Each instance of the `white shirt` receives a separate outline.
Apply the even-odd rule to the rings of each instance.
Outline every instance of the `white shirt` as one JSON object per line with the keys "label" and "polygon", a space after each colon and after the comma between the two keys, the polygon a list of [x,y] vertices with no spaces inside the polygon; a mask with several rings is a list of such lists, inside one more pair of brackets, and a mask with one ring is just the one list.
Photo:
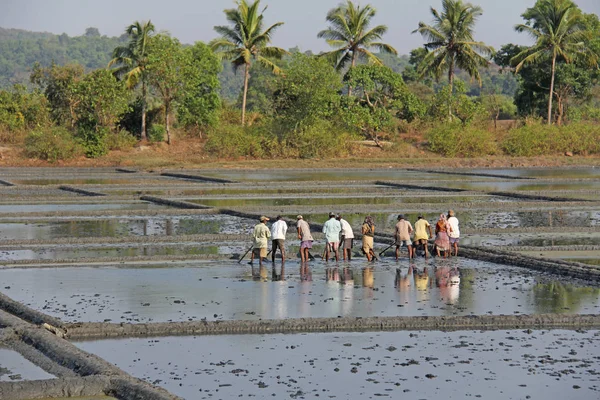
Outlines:
{"label": "white shirt", "polygon": [[341,235],[346,239],[353,239],[354,237],[352,228],[349,223],[345,220],[344,219],[340,219],[341,227],[342,228]]}
{"label": "white shirt", "polygon": [[447,221],[450,226],[452,229],[452,231],[448,232],[448,236],[451,238],[460,238],[459,222],[457,218],[455,217],[449,217]]}
{"label": "white shirt", "polygon": [[282,239],[285,240],[288,227],[285,221],[281,220],[279,220],[272,224],[271,231],[271,239],[274,240]]}

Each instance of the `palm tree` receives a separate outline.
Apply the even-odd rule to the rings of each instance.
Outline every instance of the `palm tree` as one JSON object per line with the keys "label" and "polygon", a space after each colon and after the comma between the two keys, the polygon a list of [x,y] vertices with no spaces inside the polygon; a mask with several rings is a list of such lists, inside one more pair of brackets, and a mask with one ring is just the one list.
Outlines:
{"label": "palm tree", "polygon": [[144,142],[147,138],[146,129],[147,95],[147,77],[146,70],[148,62],[148,55],[147,48],[149,39],[155,28],[151,21],[143,22],[136,21],[131,25],[127,27],[125,32],[129,37],[129,43],[125,46],[120,46],[114,49],[113,54],[113,59],[109,62],[108,67],[117,66],[115,70],[116,75],[125,79],[126,85],[129,89],[135,88],[141,82],[142,98],[141,138]]}
{"label": "palm tree", "polygon": [[556,65],[558,57],[569,63],[576,57],[586,52],[586,41],[590,39],[589,34],[586,30],[580,9],[570,0],[539,0],[534,7],[527,9],[522,17],[528,22],[514,26],[516,31],[528,33],[535,40],[535,44],[519,53],[511,60],[511,64],[516,64],[515,72],[519,71],[525,64],[537,62],[546,59],[551,59],[551,79],[549,93],[547,123],[552,124],[552,105],[553,101]]}
{"label": "palm tree", "polygon": [[488,58],[494,51],[492,47],[486,45],[482,42],[475,42],[473,33],[476,20],[483,12],[481,8],[468,3],[464,3],[460,0],[442,0],[442,14],[432,7],[430,12],[433,16],[433,25],[428,25],[422,22],[419,23],[419,27],[412,33],[420,33],[427,42],[424,47],[429,51],[418,67],[418,71],[421,77],[429,74],[438,79],[447,71],[451,94],[453,87],[453,82],[456,68],[464,70],[481,85],[481,79],[478,67],[487,67],[489,63]]}
{"label": "palm tree", "polygon": [[245,125],[246,103],[250,68],[254,60],[266,67],[276,74],[281,72],[280,68],[269,59],[280,59],[288,52],[280,48],[268,46],[276,29],[284,24],[280,21],[263,31],[263,14],[266,9],[260,10],[260,0],[256,0],[250,5],[247,0],[238,0],[236,9],[230,9],[224,10],[227,19],[232,26],[214,26],[214,30],[223,37],[210,41],[211,48],[220,53],[223,58],[231,61],[235,69],[244,66],[244,83],[242,109],[242,125]]}
{"label": "palm tree", "polygon": [[[380,41],[388,29],[386,25],[379,25],[369,30],[370,22],[376,14],[376,10],[370,5],[362,7],[355,5],[352,1],[347,0],[346,4],[342,4],[328,12],[326,19],[330,27],[318,33],[318,38],[324,38],[330,46],[336,48],[330,52],[324,53],[323,56],[332,58],[335,62],[338,70],[343,69],[350,61],[351,68],[355,66],[359,55],[366,57],[369,61],[377,65],[383,65],[382,60],[370,51],[376,49],[384,53],[397,54],[396,50],[390,45]],[[353,88],[349,88],[348,93],[350,96]]]}

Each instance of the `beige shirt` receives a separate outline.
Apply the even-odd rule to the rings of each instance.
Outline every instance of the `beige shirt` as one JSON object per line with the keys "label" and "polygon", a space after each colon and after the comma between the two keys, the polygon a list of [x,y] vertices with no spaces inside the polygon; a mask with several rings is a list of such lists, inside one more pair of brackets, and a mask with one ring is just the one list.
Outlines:
{"label": "beige shirt", "polygon": [[399,221],[396,225],[395,229],[395,235],[399,241],[405,241],[410,240],[410,234],[413,230],[412,226],[410,222],[404,219]]}
{"label": "beige shirt", "polygon": [[304,220],[302,219],[297,221],[297,228],[299,228],[300,229],[301,241],[312,241],[314,240],[311,234],[310,227],[308,223]]}

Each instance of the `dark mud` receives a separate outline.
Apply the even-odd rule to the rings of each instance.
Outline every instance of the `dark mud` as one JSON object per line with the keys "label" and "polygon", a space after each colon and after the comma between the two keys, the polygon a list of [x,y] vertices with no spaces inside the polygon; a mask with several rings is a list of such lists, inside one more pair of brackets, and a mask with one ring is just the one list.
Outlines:
{"label": "dark mud", "polygon": [[71,192],[82,195],[90,197],[102,197],[107,196],[106,194],[98,192],[94,192],[89,190],[78,188],[70,186],[59,186],[59,189],[64,191]]}
{"label": "dark mud", "polygon": [[162,176],[185,179],[189,180],[193,180],[205,182],[216,183],[235,183],[235,181],[230,180],[204,176],[187,174],[165,172],[160,174]]}

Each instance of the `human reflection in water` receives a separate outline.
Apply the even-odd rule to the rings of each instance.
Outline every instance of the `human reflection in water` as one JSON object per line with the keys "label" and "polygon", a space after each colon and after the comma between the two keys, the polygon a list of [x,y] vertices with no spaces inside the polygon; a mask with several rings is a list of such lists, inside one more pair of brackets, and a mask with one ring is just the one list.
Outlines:
{"label": "human reflection in water", "polygon": [[327,268],[325,269],[326,277],[326,282],[332,282],[330,283],[340,282],[339,268],[338,267],[335,267],[331,268]]}
{"label": "human reflection in water", "polygon": [[277,274],[277,268],[275,264],[273,264],[272,271],[272,281],[276,282],[277,281],[285,281],[285,261],[282,261],[280,272],[281,273]]}
{"label": "human reflection in water", "polygon": [[407,274],[403,275],[400,268],[396,268],[395,283],[395,287],[400,291],[408,291],[412,285],[412,280],[414,272],[413,265],[409,266]]}
{"label": "human reflection in water", "polygon": [[268,276],[268,273],[267,268],[263,265],[258,266],[260,267],[254,267],[256,266],[252,265],[252,277],[254,281],[266,281]]}
{"label": "human reflection in water", "polygon": [[307,262],[305,262],[300,264],[300,281],[303,282],[311,282],[312,280],[312,272]]}
{"label": "human reflection in water", "polygon": [[353,270],[349,267],[344,267],[340,278],[340,284],[351,285],[349,286],[354,285],[354,281]]}
{"label": "human reflection in water", "polygon": [[450,268],[449,265],[435,268],[435,277],[436,285],[439,289],[441,299],[447,304],[455,304],[459,298],[460,286],[460,270],[456,267]]}
{"label": "human reflection in water", "polygon": [[417,267],[414,271],[415,275],[414,280],[415,278],[415,286],[418,292],[426,292],[431,286],[431,285],[428,268],[426,267],[425,266],[421,272]]}
{"label": "human reflection in water", "polygon": [[363,287],[372,288],[374,287],[374,281],[373,268],[371,267],[366,267],[362,269],[363,281]]}

